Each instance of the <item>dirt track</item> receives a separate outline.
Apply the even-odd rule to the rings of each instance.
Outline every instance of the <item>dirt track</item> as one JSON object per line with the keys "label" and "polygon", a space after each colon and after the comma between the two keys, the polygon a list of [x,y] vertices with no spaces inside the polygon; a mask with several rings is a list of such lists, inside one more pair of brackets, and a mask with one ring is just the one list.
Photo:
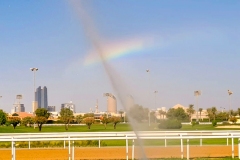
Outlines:
{"label": "dirt track", "polygon": [[[88,148],[75,148],[75,160],[86,159],[126,159],[126,147],[111,147],[96,148],[90,147]],[[68,148],[64,149],[16,149],[16,160],[67,160],[69,155],[68,154]],[[190,146],[190,157],[222,157],[231,156],[231,146]],[[174,147],[147,147],[144,149],[148,159],[153,158],[181,158],[181,153],[179,145]],[[11,149],[2,149],[0,152],[0,160],[11,160]],[[135,147],[135,158],[142,157],[138,154],[143,152],[139,148]],[[236,145],[234,148],[234,153],[235,157],[238,156],[238,149]],[[130,160],[132,156],[132,150],[129,146],[129,152],[128,156]],[[183,154],[186,158],[186,148],[184,146]]]}

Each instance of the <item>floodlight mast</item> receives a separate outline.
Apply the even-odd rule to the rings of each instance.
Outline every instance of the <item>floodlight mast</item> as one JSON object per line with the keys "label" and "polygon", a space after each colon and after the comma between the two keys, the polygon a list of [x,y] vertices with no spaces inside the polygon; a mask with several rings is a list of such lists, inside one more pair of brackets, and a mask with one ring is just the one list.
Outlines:
{"label": "floodlight mast", "polygon": [[201,94],[201,91],[199,89],[198,91],[194,91],[194,96],[196,96],[196,101],[197,111],[197,115],[196,120],[197,118],[197,122],[199,122],[198,113],[198,109],[199,111],[198,106],[198,96],[202,95]]}
{"label": "floodlight mast", "polygon": [[222,113],[224,112],[222,111],[226,109],[224,107],[220,107]]}
{"label": "floodlight mast", "polygon": [[231,116],[231,95],[234,93],[232,91],[228,90],[229,100],[229,116]]}
{"label": "floodlight mast", "polygon": [[[148,91],[149,89],[148,93],[149,91],[148,95],[148,99],[150,99],[150,71],[148,68],[146,71],[148,74],[148,80],[149,81],[148,84],[149,82],[148,86],[149,84],[148,88],[149,86]],[[149,124],[149,128],[150,126],[150,108],[149,108],[148,118]],[[151,107],[150,106],[150,101],[149,103],[148,101],[149,105],[148,107]]]}
{"label": "floodlight mast", "polygon": [[[155,108],[157,111],[157,109],[156,96],[158,92],[159,91],[154,91],[155,97]],[[156,122],[156,112],[155,115],[155,119],[154,117],[155,120],[155,124]]]}
{"label": "floodlight mast", "polygon": [[37,70],[38,72],[38,68],[30,68],[31,72],[32,70],[34,74],[33,75],[33,111],[34,113],[36,108],[37,108],[35,100],[34,96],[35,98],[35,75]]}
{"label": "floodlight mast", "polygon": [[156,96],[158,92],[159,91],[154,91],[155,97],[155,110],[157,105],[156,104]]}

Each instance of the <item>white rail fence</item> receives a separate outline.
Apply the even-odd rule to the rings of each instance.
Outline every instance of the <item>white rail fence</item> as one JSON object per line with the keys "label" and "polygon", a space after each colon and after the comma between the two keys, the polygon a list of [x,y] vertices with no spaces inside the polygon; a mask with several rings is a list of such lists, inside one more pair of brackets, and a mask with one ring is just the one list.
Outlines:
{"label": "white rail fence", "polygon": [[134,159],[134,140],[139,139],[148,140],[160,140],[158,139],[164,140],[166,148],[167,146],[167,140],[180,140],[181,155],[180,156],[183,160],[183,149],[184,147],[183,140],[187,141],[186,147],[187,151],[187,159],[191,158],[190,157],[189,152],[190,149],[189,140],[194,139],[199,139],[200,141],[199,145],[201,146],[203,145],[202,140],[205,139],[218,139],[222,138],[226,139],[226,145],[229,146],[229,138],[231,141],[231,154],[234,159],[234,139],[238,139],[238,157],[240,160],[240,131],[142,131],[138,132],[85,132],[63,133],[48,133],[10,134],[0,134],[0,142],[11,142],[11,148],[12,160],[16,160],[16,142],[24,141],[29,143],[28,148],[31,149],[31,142],[36,141],[64,141],[64,148],[66,148],[65,142],[68,141],[68,160],[74,160],[74,152],[75,150],[74,145],[74,141],[87,140],[98,140],[100,149],[101,145],[101,140],[126,140],[126,159],[128,160],[129,152],[128,146],[128,141],[132,140],[132,159]]}

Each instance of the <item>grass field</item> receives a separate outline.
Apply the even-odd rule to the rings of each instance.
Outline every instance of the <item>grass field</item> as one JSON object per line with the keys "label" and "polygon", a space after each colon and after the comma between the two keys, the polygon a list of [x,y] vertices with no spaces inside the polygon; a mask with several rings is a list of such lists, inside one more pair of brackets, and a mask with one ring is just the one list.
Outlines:
{"label": "grass field", "polygon": [[[118,124],[116,129],[114,129],[112,124],[108,124],[105,130],[104,125],[100,124],[93,124],[89,130],[85,125],[79,126],[69,126],[69,131],[66,131],[64,126],[43,126],[42,130],[43,131],[39,132],[37,128],[21,126],[17,126],[14,130],[12,126],[0,126],[0,133],[37,133],[56,132],[112,132],[133,131],[130,125],[126,123],[122,123]],[[230,130],[228,129],[216,128],[211,125],[196,125],[192,127],[191,125],[183,125],[182,129],[166,130],[169,131],[184,131],[217,130]],[[31,148],[35,148],[57,147],[63,148],[63,141],[58,141],[42,142],[31,142]],[[207,145],[215,146],[219,145],[222,146],[226,146],[227,142],[227,139],[203,139],[202,142],[203,146],[209,146]],[[101,140],[101,146],[109,146],[109,148],[113,146],[126,146],[126,140]],[[149,127],[147,123],[145,124],[141,124],[138,126],[134,126],[140,131],[165,131],[158,129],[157,124],[153,124]],[[75,141],[76,147],[91,146],[90,148],[97,148],[98,144],[98,141]],[[165,140],[143,140],[144,146],[165,146]],[[194,160],[229,160],[233,158],[229,157],[217,158],[212,158],[194,158]],[[166,142],[167,146],[173,146],[180,145],[180,140],[167,140]],[[200,146],[200,139],[191,139],[189,144],[192,146]],[[11,142],[0,142],[0,148],[6,148],[6,145],[9,149],[11,146]],[[28,142],[19,142],[19,148],[28,148]],[[178,158],[162,158],[161,160],[181,160]],[[130,140],[128,141],[130,147],[132,145],[132,141]],[[229,139],[228,145],[231,146],[231,139]],[[234,139],[234,144],[238,143],[237,139]],[[186,140],[183,140],[183,144],[186,145]],[[136,140],[135,142],[136,147],[138,142]],[[239,130],[237,129],[230,129],[233,130]],[[69,144],[66,142],[66,146]],[[112,147],[115,148],[117,147]]]}
{"label": "grass field", "polygon": [[[104,132],[123,131],[130,131],[132,130],[129,124],[122,124],[124,123],[116,125],[118,126],[116,128],[115,130],[111,124],[108,124],[107,128],[105,130],[104,125],[100,124],[95,124],[91,126],[91,129],[88,129],[87,126],[83,125],[79,126],[71,126],[70,124],[68,131],[67,130],[66,131],[64,126],[44,126],[43,125],[42,130],[40,133],[42,132]],[[14,130],[12,126],[0,126],[0,133],[39,133],[39,132],[38,128],[36,126],[35,130],[34,127],[17,126]]]}
{"label": "grass field", "polygon": [[[114,129],[112,123],[108,124],[106,129],[105,129],[103,124],[93,124],[90,129],[86,128],[88,127],[84,125],[78,126],[71,126],[70,124],[68,131],[66,131],[64,126],[43,126],[41,133],[42,132],[113,132],[118,131],[116,132],[125,131],[132,131],[132,129],[131,125],[127,123],[123,123],[117,124],[117,125],[116,129]],[[0,133],[39,133],[37,126],[34,130],[34,127],[17,126],[14,130],[12,126],[0,126]],[[171,131],[184,131],[203,130],[230,130],[226,128],[216,128],[211,125],[196,125],[192,127],[191,125],[183,125],[181,129],[171,129]],[[139,126],[135,126],[135,128],[140,131],[165,131],[158,129],[158,128],[156,123],[152,123],[151,126],[148,126],[148,123],[141,123],[137,125]],[[240,130],[238,129],[230,129],[233,130]]]}
{"label": "grass field", "polygon": [[[41,133],[52,132],[116,132],[127,131],[131,131],[132,129],[130,125],[126,123],[120,123],[119,125],[118,123],[116,129],[113,128],[112,124],[108,124],[106,129],[105,129],[103,124],[93,124],[89,130],[86,125],[78,126],[69,126],[69,127],[68,131],[66,131],[64,126],[43,126]],[[12,126],[0,126],[0,133],[39,133],[38,128],[19,126],[15,128],[14,130]],[[173,131],[183,131],[204,130],[230,130],[228,129],[222,129],[216,128],[211,125],[196,125],[192,127],[191,125],[183,125],[182,129],[178,130],[170,130]],[[203,139],[202,142],[203,145],[223,145],[227,144],[227,139]],[[101,145],[106,146],[125,146],[126,144],[125,140],[104,140],[106,141],[101,141]],[[157,128],[157,124],[152,124],[149,128],[148,124],[141,124],[138,126],[134,126],[140,130],[151,131],[159,131],[161,130]],[[146,145],[159,146],[161,146],[165,145],[165,140],[145,140],[142,142]],[[167,140],[167,145],[180,145],[180,140]],[[192,145],[198,145],[200,144],[200,140],[198,139],[191,139],[189,144]],[[234,144],[238,144],[237,139],[234,139]],[[186,144],[186,140],[183,140],[184,145]],[[231,145],[231,141],[229,138],[229,145]],[[131,145],[131,141],[129,141],[129,145]],[[98,145],[98,142],[93,144]],[[0,145],[3,143],[1,141]],[[62,145],[61,143],[58,145]],[[81,144],[83,143],[78,143]]]}

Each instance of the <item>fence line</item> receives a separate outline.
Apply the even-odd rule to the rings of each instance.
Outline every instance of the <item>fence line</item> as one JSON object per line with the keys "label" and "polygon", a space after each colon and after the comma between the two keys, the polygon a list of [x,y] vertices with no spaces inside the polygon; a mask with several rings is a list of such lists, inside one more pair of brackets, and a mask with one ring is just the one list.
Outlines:
{"label": "fence line", "polygon": [[235,130],[231,131],[150,131],[128,132],[78,132],[70,133],[72,132],[66,133],[59,132],[53,133],[30,133],[32,134],[24,133],[12,133],[14,134],[4,133],[0,134],[0,142],[11,142],[11,148],[12,160],[16,160],[16,142],[23,141],[29,142],[29,150],[30,148],[30,142],[35,141],[64,141],[64,149],[65,147],[65,141],[68,141],[68,160],[74,160],[74,141],[83,140],[98,140],[99,144],[99,149],[101,140],[126,140],[126,159],[128,160],[129,151],[128,142],[130,140],[132,140],[132,158],[134,158],[134,140],[138,138],[147,140],[154,140],[161,139],[165,141],[165,147],[167,147],[167,140],[180,140],[181,154],[180,156],[183,160],[183,140],[187,140],[186,148],[187,150],[187,160],[190,156],[190,148],[189,141],[192,139],[200,139],[200,146],[202,146],[202,139],[213,139],[226,138],[228,146],[228,138],[232,139],[231,150],[231,154],[234,159],[234,139],[237,138],[238,140],[238,156],[240,160],[240,132]]}

